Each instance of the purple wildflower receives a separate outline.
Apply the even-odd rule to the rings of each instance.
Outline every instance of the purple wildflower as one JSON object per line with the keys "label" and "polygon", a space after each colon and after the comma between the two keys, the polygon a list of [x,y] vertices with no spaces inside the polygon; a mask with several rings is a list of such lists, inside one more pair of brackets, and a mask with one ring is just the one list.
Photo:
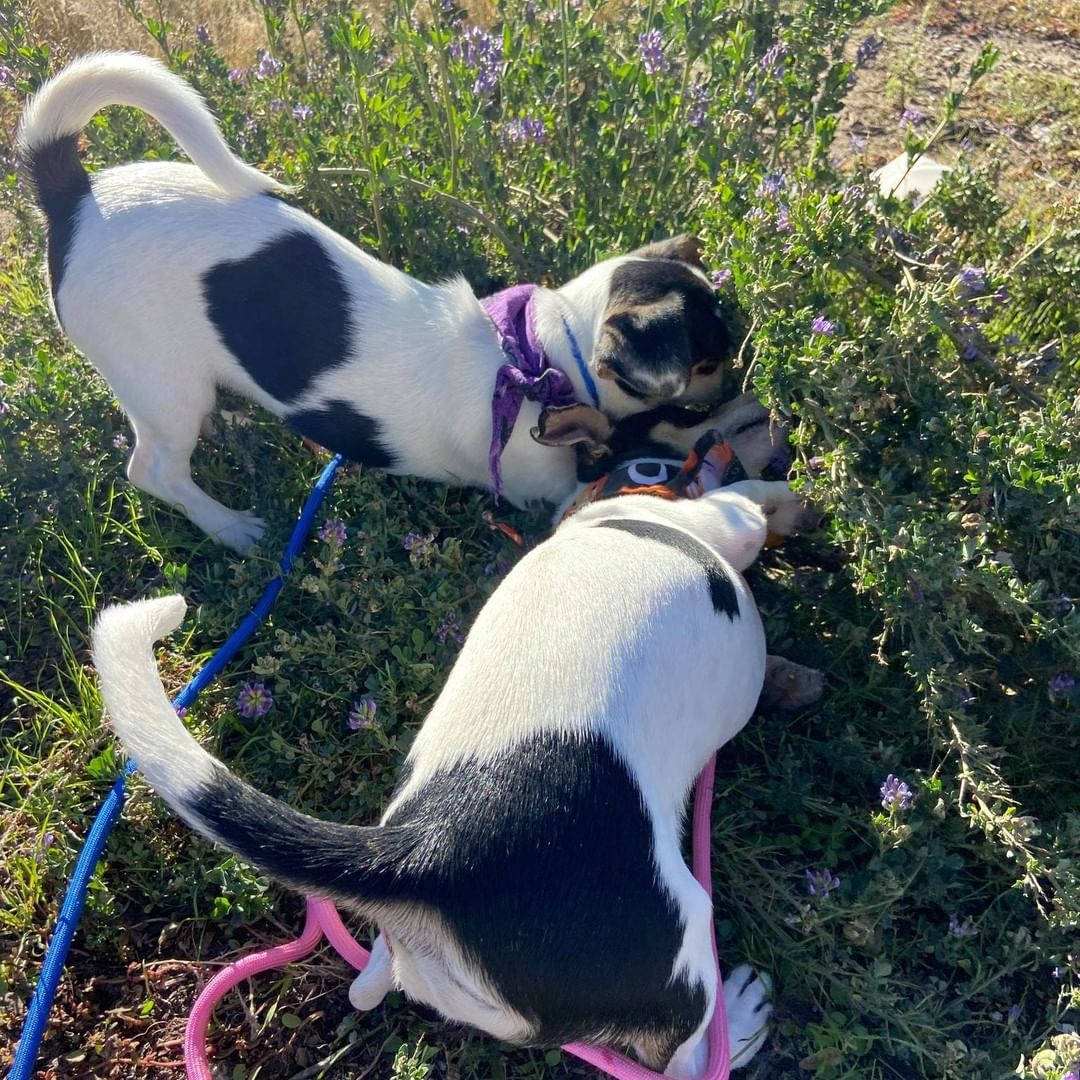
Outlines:
{"label": "purple wildflower", "polygon": [[699,82],[692,85],[688,90],[687,101],[689,108],[687,119],[688,126],[698,129],[704,127],[707,121],[707,113],[710,100],[709,94],[704,84]]}
{"label": "purple wildflower", "polygon": [[11,68],[4,64],[0,64],[0,86],[9,87],[14,86],[15,82],[15,75]]}
{"label": "purple wildflower", "polygon": [[794,228],[789,219],[789,210],[788,206],[782,204],[778,209],[775,224],[777,231],[784,232],[791,232]]}
{"label": "purple wildflower", "polygon": [[1048,683],[1048,687],[1051,692],[1058,694],[1065,693],[1073,689],[1076,684],[1075,678],[1065,673],[1059,673],[1051,678]]}
{"label": "purple wildflower", "polygon": [[478,27],[472,26],[466,28],[460,41],[455,41],[451,47],[451,53],[455,58],[463,59],[465,64],[477,73],[473,88],[474,94],[485,99],[490,97],[498,85],[503,63],[503,48],[501,39],[497,39]]}
{"label": "purple wildflower", "polygon": [[966,917],[962,925],[955,915],[951,915],[949,921],[948,931],[951,936],[958,939],[963,939],[977,936],[978,930],[970,917]]}
{"label": "purple wildflower", "polygon": [[211,36],[207,26],[201,24],[196,27],[195,34],[197,41],[202,45],[207,46],[211,44]]}
{"label": "purple wildflower", "polygon": [[1074,1068],[1062,1076],[1060,1080],[1080,1080],[1080,1068]]}
{"label": "purple wildflower", "polygon": [[347,726],[354,731],[369,729],[376,725],[377,702],[371,698],[363,698],[355,703],[347,718]]}
{"label": "purple wildflower", "polygon": [[650,75],[663,74],[667,69],[668,65],[664,55],[664,44],[663,37],[660,31],[656,29],[651,29],[639,35],[638,43],[639,53],[645,72]]}
{"label": "purple wildflower", "polygon": [[881,804],[884,809],[891,811],[907,811],[913,803],[913,795],[907,784],[892,774],[890,774],[880,788]]}
{"label": "purple wildflower", "polygon": [[260,54],[260,59],[255,71],[256,75],[259,79],[266,79],[277,75],[283,70],[283,63],[272,55],[269,51],[263,50]]}
{"label": "purple wildflower", "polygon": [[327,519],[317,533],[318,538],[331,547],[340,548],[346,543],[347,531],[344,522],[339,519]]}
{"label": "purple wildflower", "polygon": [[963,267],[958,276],[961,284],[968,294],[979,294],[985,291],[987,286],[986,273],[983,268],[971,266]]}
{"label": "purple wildflower", "polygon": [[539,145],[546,141],[547,137],[544,120],[522,117],[510,121],[502,125],[499,134],[500,141],[506,146],[529,144]]}
{"label": "purple wildflower", "polygon": [[868,143],[868,137],[863,135],[852,132],[849,137],[853,150],[858,153],[864,150]]}
{"label": "purple wildflower", "polygon": [[954,700],[956,705],[963,710],[967,711],[974,705],[976,700],[970,689],[963,687],[958,689],[954,693]]}
{"label": "purple wildflower", "polygon": [[758,186],[755,193],[758,198],[767,198],[771,199],[776,198],[779,194],[786,186],[786,180],[784,176],[781,172],[772,172],[763,177]]}
{"label": "purple wildflower", "polygon": [[875,59],[885,45],[885,39],[871,34],[862,41],[856,50],[856,65],[861,68]]}
{"label": "purple wildflower", "polygon": [[759,206],[757,206],[750,209],[745,216],[745,220],[755,223],[763,222],[767,219],[768,215],[765,209]]}
{"label": "purple wildflower", "polygon": [[434,546],[434,535],[430,533],[422,535],[416,532],[410,532],[403,538],[403,549],[408,552],[411,558],[422,558],[431,552]]}
{"label": "purple wildflower", "polygon": [[805,875],[809,896],[827,899],[832,891],[840,886],[840,879],[832,874],[831,870],[827,868],[820,870],[806,870]]}
{"label": "purple wildflower", "polygon": [[129,443],[127,437],[124,433],[118,433],[114,435],[112,442],[114,447],[120,450],[127,450]]}
{"label": "purple wildflower", "polygon": [[271,113],[281,113],[285,112],[287,107],[284,101],[280,99],[272,99],[269,103],[269,109]]}
{"label": "purple wildflower", "polygon": [[312,109],[309,105],[303,104],[295,105],[292,111],[292,115],[298,122],[304,122],[308,120],[312,114]]}
{"label": "purple wildflower", "polygon": [[436,630],[436,637],[440,643],[445,643],[448,639],[460,644],[463,639],[460,629],[459,619],[456,613],[450,612]]}
{"label": "purple wildflower", "polygon": [[834,336],[836,332],[836,324],[827,319],[823,316],[819,315],[814,318],[811,324],[811,329],[814,334],[825,336]]}
{"label": "purple wildflower", "polygon": [[229,70],[227,76],[230,81],[238,83],[242,83],[246,82],[249,73],[247,69],[238,68]]}
{"label": "purple wildflower", "polygon": [[174,709],[176,716],[181,719],[185,718],[188,714],[189,709],[185,706],[175,706]]}
{"label": "purple wildflower", "polygon": [[710,276],[711,282],[715,289],[719,289],[725,286],[730,280],[732,276],[732,271],[726,267],[712,272]]}
{"label": "purple wildflower", "polygon": [[908,107],[903,110],[899,122],[901,127],[915,127],[919,126],[923,123],[925,118],[921,111],[914,107]]}
{"label": "purple wildflower", "polygon": [[1013,1004],[1008,1011],[1008,1018],[1009,1022],[1015,1023],[1019,1018],[1021,1014],[1021,1006],[1018,1004]]}
{"label": "purple wildflower", "polygon": [[41,837],[34,855],[35,862],[43,862],[46,853],[55,841],[55,834],[51,831],[46,831]]}
{"label": "purple wildflower", "polygon": [[273,702],[272,693],[260,682],[249,682],[244,684],[236,699],[237,707],[242,716],[249,719],[262,717],[272,708]]}
{"label": "purple wildflower", "polygon": [[7,401],[0,400],[0,417],[6,415],[10,407]]}
{"label": "purple wildflower", "polygon": [[786,46],[778,42],[772,45],[762,57],[759,63],[760,70],[767,75],[776,76],[782,72],[787,52]]}

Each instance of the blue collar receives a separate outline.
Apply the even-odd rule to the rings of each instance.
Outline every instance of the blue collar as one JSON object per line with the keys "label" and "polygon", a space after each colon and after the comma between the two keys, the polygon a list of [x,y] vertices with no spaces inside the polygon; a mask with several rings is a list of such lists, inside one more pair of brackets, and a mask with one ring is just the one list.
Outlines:
{"label": "blue collar", "polygon": [[594,408],[599,408],[599,398],[595,382],[587,366],[576,338],[564,314],[561,318],[571,351]]}

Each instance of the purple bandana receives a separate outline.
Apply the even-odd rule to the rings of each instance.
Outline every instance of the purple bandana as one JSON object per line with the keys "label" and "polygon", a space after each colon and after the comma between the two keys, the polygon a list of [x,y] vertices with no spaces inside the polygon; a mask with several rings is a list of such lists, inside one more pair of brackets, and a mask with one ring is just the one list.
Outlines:
{"label": "purple bandana", "polygon": [[499,335],[500,343],[508,361],[498,369],[492,400],[492,434],[489,452],[489,464],[495,496],[501,493],[501,455],[513,431],[523,400],[537,401],[544,407],[572,404],[576,401],[573,385],[565,372],[551,366],[536,336],[532,297],[537,287],[531,283],[506,289],[480,301]]}

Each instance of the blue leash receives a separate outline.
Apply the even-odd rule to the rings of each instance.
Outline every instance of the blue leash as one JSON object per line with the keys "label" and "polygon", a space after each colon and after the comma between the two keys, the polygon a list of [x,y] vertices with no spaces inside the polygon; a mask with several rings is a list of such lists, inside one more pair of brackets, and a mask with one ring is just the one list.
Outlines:
{"label": "blue leash", "polygon": [[[134,763],[129,761],[101,807],[85,840],[72,875],[27,1013],[15,1057],[6,1080],[30,1080],[37,1060],[40,1044],[75,931],[83,910],[90,880],[103,851],[108,836],[124,805],[126,780],[135,770]],[[307,499],[280,562],[280,573],[271,580],[257,603],[227,640],[173,701],[174,708],[188,707],[225,667],[268,615],[284,585],[284,581],[310,532],[314,518],[343,460],[342,455],[335,455],[324,470]]]}

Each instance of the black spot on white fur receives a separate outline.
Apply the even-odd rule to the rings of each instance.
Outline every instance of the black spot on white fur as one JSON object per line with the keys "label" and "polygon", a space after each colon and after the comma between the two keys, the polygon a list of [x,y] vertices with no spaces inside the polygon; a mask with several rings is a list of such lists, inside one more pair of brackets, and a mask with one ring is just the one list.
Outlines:
{"label": "black spot on white fur", "polygon": [[609,1042],[660,1042],[669,1054],[692,1033],[702,1018],[706,999],[702,988],[668,980],[684,934],[679,911],[660,883],[653,857],[653,830],[635,781],[601,736],[533,735],[483,766],[467,759],[433,778],[394,811],[387,824],[415,828],[417,841],[404,870],[418,888],[416,899],[437,909],[467,957],[483,970],[506,1002],[533,1025],[535,1043],[546,1045],[581,1039],[605,1039]]}
{"label": "black spot on white fur", "polygon": [[298,230],[267,243],[246,259],[222,262],[206,272],[202,280],[207,313],[224,345],[260,387],[284,403],[303,394],[319,374],[347,361],[350,344],[349,297],[341,274],[317,238]]}
{"label": "black spot on white fur", "polygon": [[719,614],[726,614],[732,622],[739,615],[738,600],[734,587],[723,564],[708,547],[686,532],[663,524],[633,519],[612,519],[595,522],[595,526],[615,529],[643,539],[664,544],[698,563],[705,572],[709,594],[715,611]]}
{"label": "black spot on white fur", "polygon": [[602,737],[543,734],[526,739],[492,761],[466,759],[435,775],[396,808],[385,826],[361,828],[317,821],[247,786],[218,764],[186,806],[223,845],[260,869],[305,892],[329,896],[361,909],[397,903],[431,906],[462,951],[506,1002],[532,1025],[532,1041],[545,1046],[573,1040],[651,1044],[664,1061],[699,1026],[706,1004],[705,988],[669,978],[684,935],[680,911],[662,885],[653,858],[653,830],[634,779]]}
{"label": "black spot on white fur", "polygon": [[89,178],[79,158],[77,146],[78,135],[66,135],[26,153],[21,164],[36,199],[46,218],[47,230],[47,256],[50,284],[55,302],[63,278],[80,202],[91,190]]}
{"label": "black spot on white fur", "polygon": [[305,410],[286,414],[287,421],[296,430],[332,452],[340,453],[353,461],[376,468],[389,469],[396,465],[397,459],[381,436],[379,423],[342,400],[334,400],[317,409]]}

